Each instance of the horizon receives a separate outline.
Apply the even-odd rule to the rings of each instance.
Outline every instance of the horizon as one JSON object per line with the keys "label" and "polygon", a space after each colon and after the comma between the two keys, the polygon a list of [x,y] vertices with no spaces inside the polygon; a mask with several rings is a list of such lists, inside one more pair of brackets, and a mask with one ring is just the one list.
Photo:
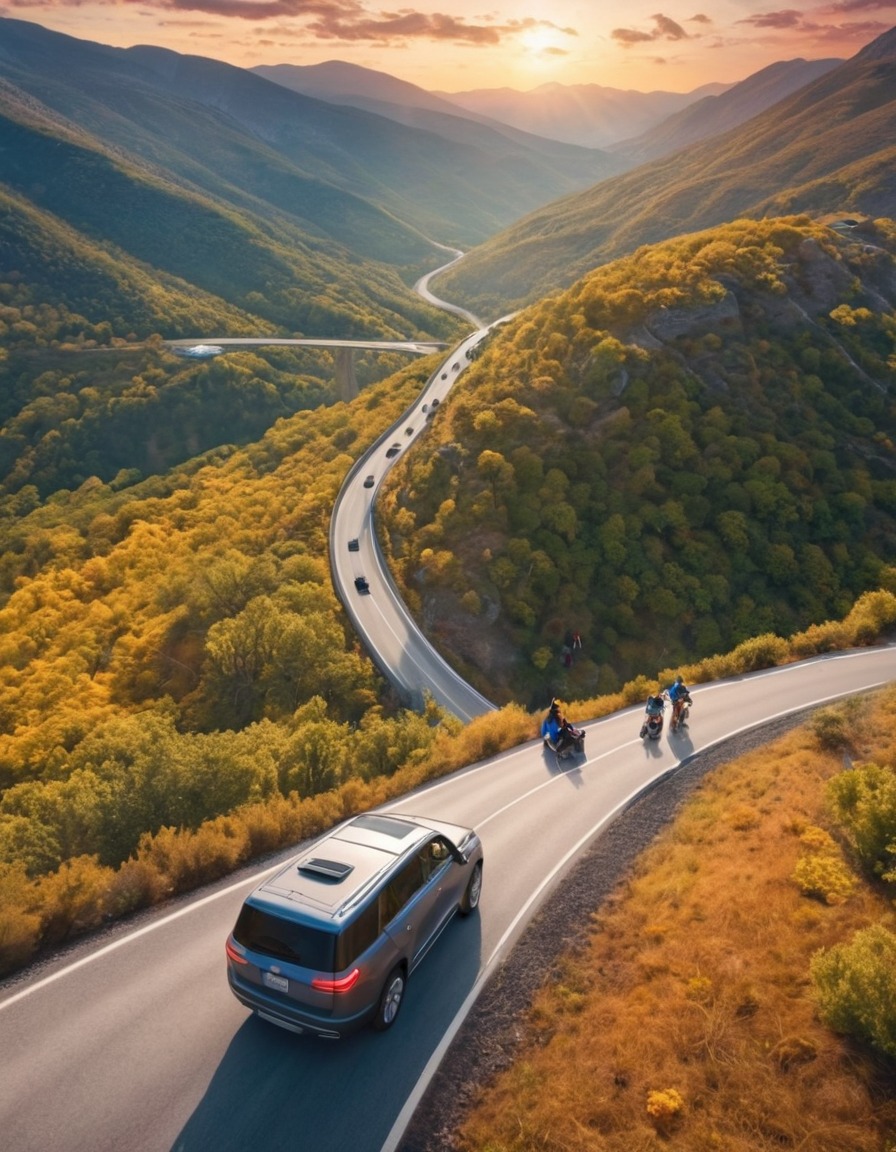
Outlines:
{"label": "horizon", "polygon": [[657,13],[653,4],[604,16],[582,0],[553,0],[547,19],[543,0],[528,0],[522,10],[510,0],[496,0],[487,16],[474,0],[452,0],[451,16],[425,5],[395,13],[360,0],[147,0],[136,5],[126,0],[12,0],[0,7],[3,16],[34,22],[52,31],[118,48],[150,45],[248,68],[277,64],[310,65],[339,61],[388,74],[430,91],[454,93],[475,89],[509,88],[529,92],[546,84],[591,85],[627,90],[688,92],[710,83],[733,84],[775,63],[795,59],[849,58],[896,23],[896,0],[850,0],[771,11],[758,0],[713,0],[688,15]]}

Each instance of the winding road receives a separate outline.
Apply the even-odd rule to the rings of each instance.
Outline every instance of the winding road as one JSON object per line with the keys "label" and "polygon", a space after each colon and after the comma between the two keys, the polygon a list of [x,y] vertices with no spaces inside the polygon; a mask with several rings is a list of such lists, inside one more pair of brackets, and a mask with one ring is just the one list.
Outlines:
{"label": "winding road", "polygon": [[455,774],[390,806],[396,811],[423,813],[477,826],[486,851],[485,883],[479,916],[454,920],[410,982],[401,1016],[392,1031],[331,1043],[298,1037],[252,1018],[232,997],[225,981],[223,943],[244,896],[264,873],[255,869],[167,910],[145,915],[136,926],[120,927],[0,989],[0,1128],[4,1152],[244,1152],[394,1152],[416,1104],[476,995],[578,855],[640,791],[704,749],[770,719],[883,685],[896,678],[896,647],[880,647],[835,655],[696,688],[690,731],[647,745],[637,737],[642,711],[634,708],[587,725],[586,757],[563,768],[535,742]]}
{"label": "winding road", "polygon": [[[411,980],[396,1027],[381,1035],[369,1031],[336,1043],[295,1036],[254,1018],[233,998],[226,983],[223,945],[245,895],[288,854],[88,941],[0,985],[0,1143],[4,1152],[378,1152],[395,1152],[416,1105],[477,995],[586,846],[644,789],[719,742],[776,718],[887,684],[896,678],[896,646],[834,654],[795,665],[696,687],[691,728],[653,743],[639,740],[640,706],[586,725],[586,756],[561,764],[536,741],[464,770],[389,805],[392,811],[425,814],[477,827],[485,848],[485,882],[479,915],[453,921]],[[380,441],[347,480],[331,528],[334,578],[371,650],[410,695],[425,685],[459,715],[479,715],[493,707],[456,677],[425,642],[419,643],[409,618],[391,616],[389,578],[377,574],[372,525],[372,503],[393,442],[410,443],[466,363],[465,353],[488,331],[479,327],[432,377],[410,413]],[[357,564],[371,583],[369,596],[355,593]]]}

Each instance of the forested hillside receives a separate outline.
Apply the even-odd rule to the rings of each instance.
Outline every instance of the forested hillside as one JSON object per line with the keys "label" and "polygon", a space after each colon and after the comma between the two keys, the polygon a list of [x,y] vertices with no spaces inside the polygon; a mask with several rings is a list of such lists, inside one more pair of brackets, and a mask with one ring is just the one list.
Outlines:
{"label": "forested hillside", "polygon": [[464,262],[440,276],[434,286],[441,295],[464,303],[481,317],[496,317],[574,282],[597,265],[635,250],[638,246],[746,216],[757,217],[794,213],[896,216],[896,187],[893,182],[896,148],[896,29],[891,29],[852,58],[739,127],[618,176],[541,209],[481,245]]}
{"label": "forested hillside", "polygon": [[251,72],[210,59],[147,46],[119,49],[63,36],[22,21],[0,20],[0,76],[39,104],[119,152],[171,174],[187,186],[265,220],[277,216],[300,228],[310,251],[321,252],[320,240],[388,264],[408,263],[407,249],[429,247],[428,239],[468,247],[541,204],[573,190],[586,188],[621,164],[600,151],[547,141],[514,139],[471,123],[466,140],[399,124],[383,116],[306,97]]}
{"label": "forested hillside", "polygon": [[[501,327],[433,423],[434,446],[407,455],[391,473],[382,502],[386,538],[402,588],[434,640],[464,674],[496,700],[517,699],[535,708],[554,692],[569,700],[611,690],[632,676],[725,650],[760,632],[787,633],[841,614],[858,593],[875,585],[896,554],[896,427],[891,396],[896,377],[896,227],[888,220],[847,235],[803,218],[734,223],[647,248],[603,267]],[[567,668],[560,657],[576,631],[584,641]]]}

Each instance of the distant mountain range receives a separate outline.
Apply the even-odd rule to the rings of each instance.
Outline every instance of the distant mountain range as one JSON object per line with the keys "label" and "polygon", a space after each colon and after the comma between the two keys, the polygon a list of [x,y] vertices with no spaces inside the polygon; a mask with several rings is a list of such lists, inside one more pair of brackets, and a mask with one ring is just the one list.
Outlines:
{"label": "distant mountain range", "polygon": [[640,135],[675,113],[706,97],[720,94],[731,86],[723,83],[709,83],[687,93],[624,90],[593,84],[566,85],[549,83],[528,91],[519,91],[511,88],[481,89],[455,93],[434,93],[469,113],[491,118],[539,135],[585,146],[606,148],[623,139]]}
{"label": "distant mountain range", "polygon": [[688,93],[656,91],[647,93],[592,85],[544,85],[529,92],[506,88],[454,93],[431,92],[384,73],[340,61],[304,66],[286,64],[256,67],[253,72],[304,95],[371,111],[406,124],[464,138],[470,127],[450,127],[449,120],[473,121],[514,140],[533,146],[533,137],[554,140],[585,147],[606,149],[617,158],[618,171],[707,136],[732,128],[842,62],[836,59],[813,61],[799,59],[777,63],[737,84],[706,84]]}
{"label": "distant mountain range", "polygon": [[745,216],[760,217],[798,212],[896,216],[896,29],[891,29],[851,58],[728,132],[711,136],[539,210],[477,248],[455,268],[437,279],[435,291],[462,302],[482,316],[496,315],[568,285],[593,268],[642,245]]}
{"label": "distant mountain range", "polygon": [[666,118],[634,139],[627,139],[613,145],[611,150],[633,164],[642,163],[679,150],[698,141],[733,129],[843,63],[839,58],[808,61],[797,59],[773,64],[716,95],[708,95]]}
{"label": "distant mountain range", "polygon": [[[7,267],[40,270],[68,228],[66,243],[102,245],[104,261],[119,261],[118,280],[133,284],[152,269],[208,296],[207,305],[243,331],[257,319],[304,334],[438,334],[448,322],[411,295],[408,285],[438,260],[437,244],[477,249],[441,283],[477,308],[502,309],[570,282],[596,263],[649,241],[747,213],[806,208],[878,211],[889,205],[892,64],[863,52],[853,61],[784,61],[735,86],[711,85],[690,93],[625,93],[597,87],[548,86],[533,93],[454,94],[450,99],[381,73],[337,62],[303,68],[286,65],[249,70],[153,47],[117,49],[53,33],[36,24],[0,19],[0,193],[11,198],[0,235],[0,255]],[[581,130],[607,116],[629,137],[607,153],[535,134],[550,119],[572,123],[574,106]],[[486,108],[517,117],[527,130],[486,115]],[[140,309],[139,332],[157,311],[151,302]],[[663,122],[636,136],[636,126],[660,116]],[[81,276],[80,303],[90,297]],[[845,166],[839,185],[830,179]]]}

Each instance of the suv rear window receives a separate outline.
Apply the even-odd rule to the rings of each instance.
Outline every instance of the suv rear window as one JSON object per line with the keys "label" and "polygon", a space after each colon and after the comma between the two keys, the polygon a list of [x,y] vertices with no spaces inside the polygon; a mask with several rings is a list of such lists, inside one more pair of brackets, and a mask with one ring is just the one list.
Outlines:
{"label": "suv rear window", "polygon": [[244,903],[233,932],[234,938],[249,950],[278,958],[300,966],[323,972],[337,971],[334,964],[336,937],[332,934],[268,913]]}

